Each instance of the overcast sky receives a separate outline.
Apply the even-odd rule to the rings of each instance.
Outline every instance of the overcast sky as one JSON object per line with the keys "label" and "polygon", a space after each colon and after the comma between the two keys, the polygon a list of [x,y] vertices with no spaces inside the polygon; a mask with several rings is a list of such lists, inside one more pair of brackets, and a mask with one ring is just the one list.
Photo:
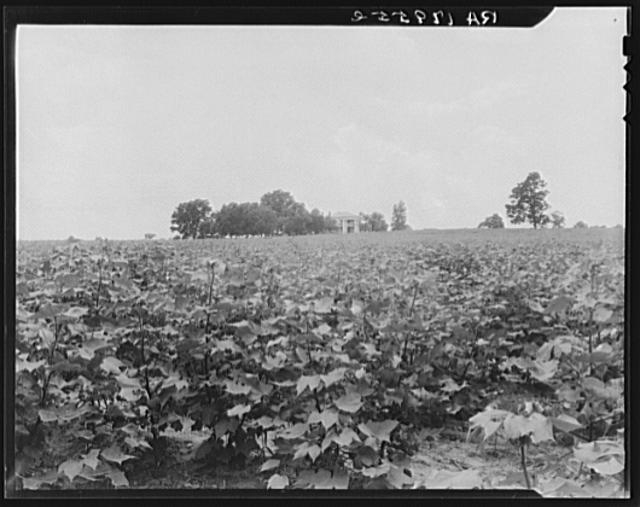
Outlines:
{"label": "overcast sky", "polygon": [[257,201],[263,193],[280,188],[291,192],[297,200],[323,211],[382,212],[389,221],[393,204],[404,199],[413,229],[474,227],[489,214],[502,214],[511,189],[531,171],[539,171],[548,183],[550,209],[563,211],[570,226],[578,220],[610,226],[624,222],[624,123],[625,103],[622,37],[626,32],[625,9],[557,9],[535,29],[467,29],[463,28],[190,26],[20,26],[18,33],[18,238],[27,239],[95,238],[140,238],[147,232],[170,238],[170,215],[178,203],[197,198],[208,199],[216,210],[229,201]]}

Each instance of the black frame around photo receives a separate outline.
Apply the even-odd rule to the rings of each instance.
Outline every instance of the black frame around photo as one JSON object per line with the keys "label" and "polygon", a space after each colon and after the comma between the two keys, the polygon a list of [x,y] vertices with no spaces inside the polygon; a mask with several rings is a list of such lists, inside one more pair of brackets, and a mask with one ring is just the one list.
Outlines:
{"label": "black frame around photo", "polygon": [[[317,7],[295,6],[211,6],[205,2],[187,7],[160,4],[141,7],[110,5],[86,6],[78,2],[43,6],[3,5],[4,108],[3,235],[3,264],[4,384],[4,422],[5,498],[94,499],[147,499],[155,501],[162,499],[262,499],[303,501],[309,499],[318,501],[372,499],[419,502],[429,499],[466,502],[478,499],[510,503],[510,499],[537,498],[535,494],[523,490],[469,491],[432,490],[372,491],[356,490],[323,492],[306,490],[284,491],[246,490],[163,490],[141,489],[16,491],[14,468],[14,430],[16,294],[15,285],[17,236],[16,219],[16,63],[15,59],[17,27],[23,24],[122,25],[278,25],[325,26],[353,26],[360,23],[366,29],[406,25],[406,30],[417,29],[428,24],[414,14],[407,24],[401,16],[381,18],[379,4]],[[633,311],[636,300],[633,289],[638,286],[638,277],[631,266],[637,252],[637,232],[634,227],[637,209],[633,204],[633,188],[637,185],[633,170],[639,141],[633,125],[638,123],[637,106],[633,101],[633,95],[638,96],[638,63],[640,56],[637,32],[640,28],[640,9],[628,7],[628,36],[620,43],[629,61],[625,68],[632,79],[627,83],[626,152],[625,297],[625,324],[626,332],[625,383],[626,453],[627,459],[626,484],[632,500],[637,501],[637,466],[638,436],[633,421],[638,412],[632,400],[639,394],[638,375],[634,368],[639,348],[632,334],[637,327],[637,312]],[[560,5],[544,2],[533,7],[520,7],[510,2],[493,1],[491,9],[500,12],[498,26],[534,26]],[[444,15],[439,29],[446,30],[448,24],[458,27],[468,26],[467,15],[470,10],[487,10],[482,3],[472,0],[461,6],[444,7],[456,21],[449,23]],[[422,8],[435,8],[443,5],[430,0],[417,4],[388,5],[391,12],[404,8],[409,12]],[[564,2],[561,6],[624,6],[628,3],[612,2]],[[608,499],[612,505],[629,501]]]}

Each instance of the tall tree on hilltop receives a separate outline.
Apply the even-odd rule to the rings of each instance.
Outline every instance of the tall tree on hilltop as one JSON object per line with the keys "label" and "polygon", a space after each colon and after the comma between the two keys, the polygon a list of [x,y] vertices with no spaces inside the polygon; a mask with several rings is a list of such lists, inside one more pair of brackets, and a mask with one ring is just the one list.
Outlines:
{"label": "tall tree on hilltop", "polygon": [[516,185],[512,190],[510,197],[510,203],[506,204],[506,213],[512,223],[517,224],[527,222],[533,225],[534,229],[545,225],[551,220],[545,213],[549,206],[545,199],[549,192],[545,189],[546,183],[537,172],[531,172],[524,181]]}
{"label": "tall tree on hilltop", "polygon": [[196,199],[191,201],[180,203],[171,216],[171,224],[170,231],[180,233],[182,239],[191,238],[199,238],[203,237],[202,225],[210,218],[212,209],[208,201],[203,199]]}
{"label": "tall tree on hilltop", "polygon": [[407,209],[405,204],[403,201],[399,201],[398,203],[393,206],[392,213],[392,220],[391,227],[392,231],[399,231],[407,229]]}

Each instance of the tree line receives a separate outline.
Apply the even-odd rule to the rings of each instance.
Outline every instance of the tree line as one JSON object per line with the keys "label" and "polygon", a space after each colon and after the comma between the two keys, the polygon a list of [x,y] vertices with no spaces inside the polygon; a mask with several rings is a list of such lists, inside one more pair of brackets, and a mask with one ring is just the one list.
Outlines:
{"label": "tree line", "polygon": [[[309,212],[303,203],[297,202],[290,193],[280,189],[264,194],[258,202],[226,203],[217,212],[213,210],[209,202],[204,199],[197,199],[179,204],[171,216],[171,232],[177,232],[182,239],[191,238],[205,238],[231,236],[280,235],[298,235],[337,232],[339,223],[329,213],[325,214],[315,208]],[[359,213],[361,231],[386,231],[389,227],[381,213],[373,211],[371,214]],[[393,207],[392,231],[406,229],[406,206],[402,201]]]}
{"label": "tree line", "polygon": [[[227,236],[262,235],[292,235],[317,234],[338,231],[338,222],[328,213],[326,215],[317,209],[308,211],[303,203],[297,202],[291,194],[283,190],[275,190],[263,195],[259,202],[229,203],[224,205],[215,213],[207,200],[201,199],[180,203],[173,213],[171,219],[171,231],[176,232],[183,238],[203,238]],[[565,228],[565,218],[559,210],[548,214],[549,205],[546,199],[549,192],[546,188],[547,184],[537,172],[532,172],[512,189],[508,202],[505,206],[507,216],[513,224],[530,223],[535,230],[550,225],[554,228]],[[398,231],[411,229],[407,223],[407,208],[405,202],[401,201],[393,206],[390,228],[381,212],[359,213],[360,231]],[[478,228],[500,229],[505,227],[503,219],[497,212],[479,223]],[[589,227],[584,221],[578,221],[573,228],[584,228]]]}

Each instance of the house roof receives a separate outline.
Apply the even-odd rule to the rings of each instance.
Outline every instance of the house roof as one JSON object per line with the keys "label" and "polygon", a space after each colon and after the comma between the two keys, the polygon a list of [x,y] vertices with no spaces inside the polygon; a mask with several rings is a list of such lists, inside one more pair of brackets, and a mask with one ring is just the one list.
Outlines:
{"label": "house roof", "polygon": [[332,218],[337,219],[360,219],[359,215],[347,212],[338,212],[334,214],[333,213]]}

